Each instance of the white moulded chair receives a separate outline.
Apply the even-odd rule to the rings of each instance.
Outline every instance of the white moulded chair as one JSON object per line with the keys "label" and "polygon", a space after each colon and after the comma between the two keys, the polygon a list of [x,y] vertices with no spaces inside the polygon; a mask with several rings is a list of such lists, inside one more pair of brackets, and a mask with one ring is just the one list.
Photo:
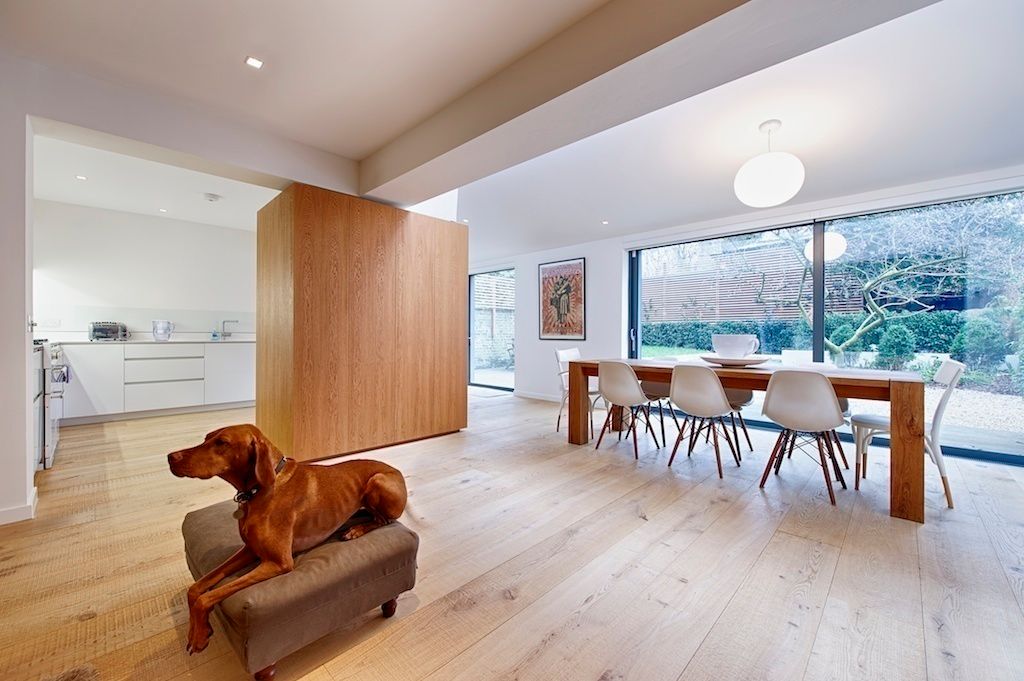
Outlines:
{"label": "white moulded chair", "polygon": [[673,370],[670,388],[670,402],[679,407],[687,416],[679,433],[668,464],[672,465],[679,446],[683,439],[687,424],[691,425],[687,456],[691,455],[700,433],[706,429],[713,438],[719,477],[723,477],[719,439],[719,430],[728,444],[738,467],[740,463],[738,443],[734,446],[723,417],[731,415],[733,409],[717,374],[708,367],[693,365],[676,365]]}
{"label": "white moulded chair", "polygon": [[[944,360],[933,378],[934,383],[945,386],[931,422],[925,424],[925,450],[939,470],[948,507],[954,508],[942,450],[940,443],[941,426],[945,411],[952,394],[962,378],[966,367],[963,363],[952,360]],[[888,416],[869,414],[854,414],[851,419],[856,450],[855,477],[855,488],[859,490],[859,481],[862,476],[866,478],[868,448],[874,436],[880,434],[888,434],[891,430],[890,420]]]}
{"label": "white moulded chair", "polygon": [[612,426],[614,407],[618,407],[630,413],[630,424],[629,431],[632,435],[634,447],[634,455],[638,460],[638,450],[636,430],[637,424],[642,415],[647,430],[654,440],[656,447],[660,447],[654,430],[650,422],[650,399],[643,390],[633,368],[627,363],[620,361],[599,361],[598,379],[600,395],[610,407],[599,436],[595,449],[599,448],[603,436]]}
{"label": "white moulded chair", "polygon": [[[802,447],[813,442],[817,449],[817,458],[822,468],[831,504],[835,505],[835,498],[829,466],[831,464],[837,479],[845,490],[846,485],[833,448],[835,429],[845,423],[842,409],[833,387],[827,377],[817,371],[779,370],[771,376],[763,405],[763,414],[783,428],[778,438],[764,470],[759,486],[763,489],[770,471],[774,470],[777,476],[784,458],[791,456],[795,447],[807,452]],[[798,442],[803,437],[804,443]]]}
{"label": "white moulded chair", "polygon": [[[558,365],[559,383],[561,391],[561,400],[556,425],[556,432],[559,432],[562,415],[566,407],[569,394],[569,362],[581,359],[581,354],[577,347],[562,349],[555,349],[556,360]],[[591,386],[588,378],[588,407],[590,418],[590,425],[591,437],[593,437],[593,411],[600,396],[599,390]]]}

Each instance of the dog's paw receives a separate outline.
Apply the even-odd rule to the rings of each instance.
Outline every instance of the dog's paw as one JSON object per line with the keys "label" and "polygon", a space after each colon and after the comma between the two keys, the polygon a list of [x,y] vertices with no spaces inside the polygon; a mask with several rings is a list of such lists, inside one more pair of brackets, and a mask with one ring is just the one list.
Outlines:
{"label": "dog's paw", "polygon": [[208,647],[210,638],[213,633],[212,628],[207,621],[198,622],[192,621],[188,630],[186,649],[190,655],[201,652]]}

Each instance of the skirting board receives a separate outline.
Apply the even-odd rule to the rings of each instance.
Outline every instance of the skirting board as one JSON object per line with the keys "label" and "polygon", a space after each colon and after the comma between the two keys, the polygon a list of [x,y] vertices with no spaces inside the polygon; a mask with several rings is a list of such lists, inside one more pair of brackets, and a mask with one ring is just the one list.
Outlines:
{"label": "skirting board", "polygon": [[35,517],[37,503],[38,499],[37,492],[37,487],[32,487],[31,496],[29,503],[21,506],[0,509],[0,525],[8,524],[31,519]]}
{"label": "skirting board", "polygon": [[61,419],[60,427],[128,420],[191,413],[251,407],[255,405],[254,401],[241,402],[225,403],[209,405],[199,405],[179,408],[128,412],[91,416]]}
{"label": "skirting board", "polygon": [[560,402],[560,396],[540,393],[535,393],[516,389],[512,392],[515,396],[525,398],[557,403]]}

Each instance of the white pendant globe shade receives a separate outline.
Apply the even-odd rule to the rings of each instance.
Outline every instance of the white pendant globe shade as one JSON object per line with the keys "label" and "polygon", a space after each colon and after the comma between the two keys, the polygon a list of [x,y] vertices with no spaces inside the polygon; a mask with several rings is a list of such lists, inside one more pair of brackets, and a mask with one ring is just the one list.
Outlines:
{"label": "white pendant globe shade", "polygon": [[751,158],[740,167],[734,181],[734,191],[739,200],[749,206],[757,208],[776,206],[786,202],[795,196],[802,187],[805,177],[804,167],[799,158],[789,152],[769,152]]}
{"label": "white pendant globe shade", "polygon": [[[847,241],[842,234],[835,232],[825,232],[823,235],[824,247],[824,261],[829,262],[834,261],[840,258],[847,250]],[[804,255],[808,261],[813,261],[813,238],[806,243],[804,250]]]}

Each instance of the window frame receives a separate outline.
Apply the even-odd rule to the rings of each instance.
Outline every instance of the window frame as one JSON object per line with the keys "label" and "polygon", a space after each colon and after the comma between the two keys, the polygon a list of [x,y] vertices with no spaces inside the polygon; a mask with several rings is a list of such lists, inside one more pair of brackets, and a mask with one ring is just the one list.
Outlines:
{"label": "window frame", "polygon": [[[1024,187],[957,197],[950,197],[859,212],[837,213],[794,222],[689,239],[684,239],[634,248],[628,251],[628,298],[626,339],[629,358],[638,359],[642,346],[642,323],[640,317],[640,299],[642,276],[641,251],[670,246],[688,244],[772,231],[810,226],[812,230],[813,249],[812,270],[812,361],[819,362],[824,360],[825,313],[825,279],[824,236],[827,223],[841,220],[923,208],[950,203],[983,199],[1024,192]],[[943,453],[950,456],[1001,463],[1024,467],[1024,455],[1003,451],[942,444]],[[761,428],[779,430],[777,425],[759,416],[752,415],[744,418],[748,424]],[[882,435],[875,438],[875,444],[888,446],[888,439]],[[843,441],[852,442],[852,437],[846,433],[840,433]]]}

